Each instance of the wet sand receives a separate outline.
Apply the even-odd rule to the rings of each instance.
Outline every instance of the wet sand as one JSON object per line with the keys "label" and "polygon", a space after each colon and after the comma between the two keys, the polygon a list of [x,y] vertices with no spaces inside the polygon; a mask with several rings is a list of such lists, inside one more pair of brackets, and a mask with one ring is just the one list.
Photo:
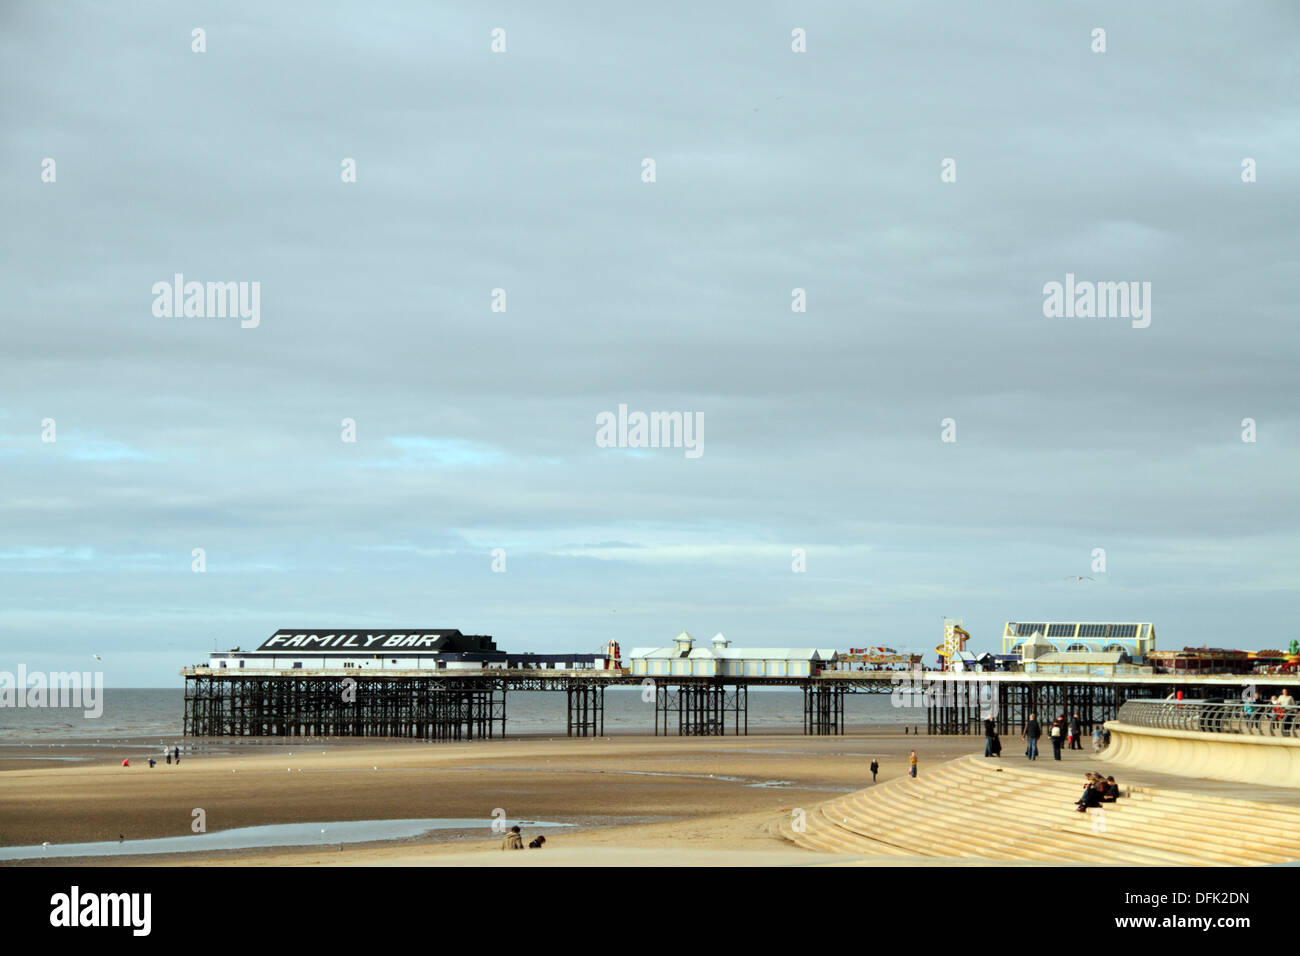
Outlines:
{"label": "wet sand", "polygon": [[[131,752],[131,767],[120,767],[120,755],[104,748],[60,748],[60,756],[90,756],[92,761],[0,770],[0,845],[14,846],[190,835],[194,809],[205,811],[208,831],[272,824],[403,818],[490,818],[498,807],[510,818],[576,823],[577,829],[548,832],[550,862],[664,864],[742,859],[757,864],[820,861],[825,857],[790,846],[771,831],[780,816],[870,784],[870,758],[881,760],[881,782],[906,773],[906,753],[915,746],[922,766],[977,751],[982,741],[974,737],[916,737],[891,731],[822,738],[789,735],[707,738],[625,736],[593,739],[544,738],[456,743],[340,741],[209,742],[207,753],[187,754],[179,768],[161,763],[151,769]],[[203,853],[93,858],[85,861],[110,865],[228,863],[280,865],[502,862],[476,854],[499,852],[500,838],[485,825],[479,830],[447,831],[409,840],[322,847],[270,848]],[[0,752],[0,768],[23,763]]]}

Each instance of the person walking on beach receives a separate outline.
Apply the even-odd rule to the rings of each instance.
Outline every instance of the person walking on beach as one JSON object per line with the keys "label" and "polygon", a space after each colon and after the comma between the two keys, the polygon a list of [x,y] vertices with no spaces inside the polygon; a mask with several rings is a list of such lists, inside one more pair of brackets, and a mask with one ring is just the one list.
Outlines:
{"label": "person walking on beach", "polygon": [[917,777],[918,761],[916,750],[911,750],[909,758],[909,775],[914,778]]}
{"label": "person walking on beach", "polygon": [[1060,761],[1061,757],[1062,733],[1062,723],[1059,719],[1051,725],[1049,733],[1050,738],[1053,749],[1053,756],[1055,760]]}
{"label": "person walking on beach", "polygon": [[1038,741],[1041,735],[1041,728],[1036,718],[1036,714],[1031,713],[1025,727],[1023,736],[1027,742],[1026,757],[1031,760],[1036,760],[1038,755]]}
{"label": "person walking on beach", "polygon": [[177,766],[179,766],[180,760],[180,755],[179,746],[175,746],[173,751],[174,755],[174,761]]}
{"label": "person walking on beach", "polygon": [[996,728],[991,715],[984,717],[985,749],[984,755],[986,758],[994,755],[994,741],[996,737]]}
{"label": "person walking on beach", "polygon": [[870,773],[871,771],[874,784],[877,780],[877,776],[879,768],[878,760],[873,758],[870,765]]}
{"label": "person walking on beach", "polygon": [[1078,714],[1074,713],[1070,722],[1070,749],[1082,750],[1081,741],[1081,722]]}
{"label": "person walking on beach", "polygon": [[1099,752],[1101,749],[1101,737],[1102,731],[1100,725],[1094,728],[1092,735],[1094,752]]}
{"label": "person walking on beach", "polygon": [[519,825],[514,825],[507,834],[503,842],[502,850],[521,850],[525,849]]}
{"label": "person walking on beach", "polygon": [[165,754],[166,764],[170,766],[172,762],[171,753],[170,749],[165,749]]}

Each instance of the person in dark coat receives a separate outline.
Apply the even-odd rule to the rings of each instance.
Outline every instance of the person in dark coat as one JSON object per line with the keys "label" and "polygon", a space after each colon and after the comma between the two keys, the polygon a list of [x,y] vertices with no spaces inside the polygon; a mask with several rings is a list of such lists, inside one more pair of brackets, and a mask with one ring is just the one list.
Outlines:
{"label": "person in dark coat", "polygon": [[990,715],[984,719],[985,743],[985,757],[993,756],[993,744],[996,737],[996,726]]}
{"label": "person in dark coat", "polygon": [[870,769],[873,779],[873,783],[876,782],[879,767],[879,763],[874,757],[870,765]]}
{"label": "person in dark coat", "polygon": [[1038,741],[1041,735],[1041,728],[1036,718],[1036,714],[1031,713],[1025,727],[1025,730],[1022,736],[1027,742],[1026,757],[1031,760],[1036,760],[1038,755]]}
{"label": "person in dark coat", "polygon": [[1061,760],[1061,748],[1063,741],[1064,734],[1063,721],[1058,718],[1052,725],[1049,731],[1049,735],[1053,749],[1053,758],[1058,761]]}
{"label": "person in dark coat", "polygon": [[1069,724],[1070,732],[1070,749],[1081,750],[1081,736],[1082,728],[1079,716],[1076,712],[1072,717]]}
{"label": "person in dark coat", "polygon": [[996,733],[992,739],[992,748],[993,756],[1000,758],[1001,750],[1002,748],[1000,738]]}
{"label": "person in dark coat", "polygon": [[1119,796],[1119,788],[1113,776],[1108,776],[1104,783],[1104,788],[1101,794],[1101,801],[1104,803],[1115,802]]}
{"label": "person in dark coat", "polygon": [[1101,781],[1095,783],[1089,783],[1086,791],[1083,791],[1083,796],[1079,798],[1079,813],[1086,813],[1096,806],[1101,806]]}

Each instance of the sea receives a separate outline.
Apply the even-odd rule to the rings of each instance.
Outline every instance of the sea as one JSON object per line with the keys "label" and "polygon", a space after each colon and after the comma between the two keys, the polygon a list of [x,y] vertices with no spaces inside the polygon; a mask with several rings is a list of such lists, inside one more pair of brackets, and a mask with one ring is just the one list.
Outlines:
{"label": "sea", "polygon": [[[87,718],[82,708],[36,708],[0,707],[0,743],[19,743],[33,740],[172,736],[181,734],[185,691],[180,688],[104,688],[102,715]],[[507,735],[564,735],[566,726],[566,696],[563,692],[509,691],[506,699]],[[750,732],[803,731],[803,692],[793,689],[751,689],[748,696],[748,724]],[[615,687],[605,690],[605,734],[652,734],[654,730],[654,703],[643,701],[639,687]],[[889,694],[849,694],[845,696],[845,727],[925,725],[924,709],[893,707]],[[734,727],[734,714],[728,715],[727,733]],[[675,733],[675,718],[670,718],[670,731]]]}

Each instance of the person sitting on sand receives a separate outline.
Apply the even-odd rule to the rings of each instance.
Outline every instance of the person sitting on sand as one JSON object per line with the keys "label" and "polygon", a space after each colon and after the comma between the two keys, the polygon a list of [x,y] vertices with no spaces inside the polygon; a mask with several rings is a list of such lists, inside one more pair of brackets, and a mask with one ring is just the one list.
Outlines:
{"label": "person sitting on sand", "polygon": [[540,835],[529,842],[528,847],[530,849],[538,849],[543,847],[546,842],[546,839],[544,835]]}
{"label": "person sitting on sand", "polygon": [[524,844],[520,832],[520,826],[514,825],[507,834],[503,842],[502,850],[524,850]]}

